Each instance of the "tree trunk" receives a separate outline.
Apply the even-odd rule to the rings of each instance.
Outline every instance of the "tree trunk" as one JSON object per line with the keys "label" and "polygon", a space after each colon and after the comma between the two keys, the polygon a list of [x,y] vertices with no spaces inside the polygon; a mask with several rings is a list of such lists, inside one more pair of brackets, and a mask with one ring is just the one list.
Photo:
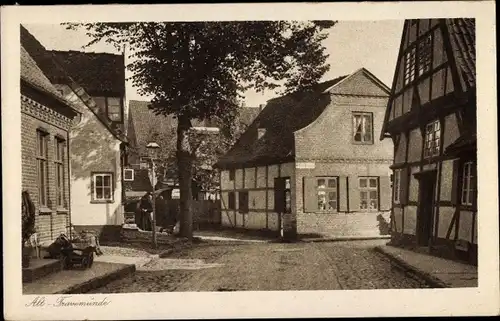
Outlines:
{"label": "tree trunk", "polygon": [[186,237],[191,239],[193,235],[193,219],[191,207],[192,195],[192,161],[191,148],[189,140],[188,132],[191,126],[190,119],[185,116],[178,116],[177,139],[177,159],[180,195],[180,236]]}

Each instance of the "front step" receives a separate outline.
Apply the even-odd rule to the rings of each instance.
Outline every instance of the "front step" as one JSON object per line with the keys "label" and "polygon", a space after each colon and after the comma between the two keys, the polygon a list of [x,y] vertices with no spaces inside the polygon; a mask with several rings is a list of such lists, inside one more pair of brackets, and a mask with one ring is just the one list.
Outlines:
{"label": "front step", "polygon": [[61,260],[55,259],[46,259],[32,258],[30,261],[30,267],[22,269],[22,277],[23,283],[29,283],[39,279],[50,274],[58,272],[63,269],[63,265]]}

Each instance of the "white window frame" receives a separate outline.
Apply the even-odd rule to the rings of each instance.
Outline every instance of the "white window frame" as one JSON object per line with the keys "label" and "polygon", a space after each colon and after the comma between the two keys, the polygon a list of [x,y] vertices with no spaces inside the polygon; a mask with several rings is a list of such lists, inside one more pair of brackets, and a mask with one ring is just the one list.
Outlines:
{"label": "white window frame", "polygon": [[393,200],[395,204],[400,204],[400,200],[401,182],[401,174],[402,170],[400,169],[399,169],[394,170],[393,193]]}
{"label": "white window frame", "polygon": [[[93,186],[92,201],[97,202],[113,202],[114,198],[114,184],[113,180],[115,175],[111,172],[97,172],[92,174],[92,182]],[[97,195],[97,177],[102,177],[102,180],[103,184],[101,188],[103,188],[102,198],[98,198]],[[109,188],[110,192],[109,195],[111,196],[108,198],[104,197],[105,193],[104,192],[104,188]],[[109,177],[110,185],[105,187],[104,183],[105,177]]]}
{"label": "white window frame", "polygon": [[439,155],[440,150],[441,130],[441,125],[439,120],[435,120],[425,126],[424,145],[424,158],[433,157]]}
{"label": "white window frame", "polygon": [[[364,176],[358,178],[358,186],[360,199],[359,206],[360,211],[378,211],[380,207],[379,192],[379,187],[380,183],[379,181],[379,177],[371,176]],[[366,193],[367,197],[367,208],[362,208],[361,204],[363,199],[362,197],[362,193]],[[372,200],[376,200],[376,208],[370,208],[369,206]],[[376,199],[371,198],[370,193],[376,191]],[[370,186],[370,184],[374,180],[376,183],[376,187]],[[362,186],[362,181],[366,179],[366,186]]]}
{"label": "white window frame", "polygon": [[[124,181],[134,181],[135,176],[135,172],[134,169],[126,168],[128,169],[124,169]],[[130,173],[131,173],[131,178],[127,178],[127,172]]]}
{"label": "white window frame", "polygon": [[[122,99],[119,97],[106,97],[105,102],[106,100],[106,108],[107,116],[111,121],[120,122],[122,121]],[[110,102],[112,99],[116,99],[118,102],[118,112],[110,112],[110,106],[111,106]],[[117,115],[117,117],[116,118],[112,115]],[[115,106],[117,105],[112,105]]]}
{"label": "white window frame", "polygon": [[475,177],[473,172],[474,166],[474,161],[468,161],[463,164],[462,175],[461,205],[473,206],[473,197],[475,188],[472,183]]}
{"label": "white window frame", "polygon": [[65,156],[66,142],[62,138],[56,137],[54,141],[55,155],[54,163],[55,169],[56,196],[56,206],[59,208],[64,208],[67,206],[65,190],[65,161],[66,157]]}
{"label": "white window frame", "polygon": [[405,85],[409,84],[415,80],[416,76],[416,67],[417,53],[416,46],[413,46],[405,53],[404,58],[404,85]]}
{"label": "white window frame", "polygon": [[[352,122],[353,126],[352,131],[352,139],[355,144],[373,144],[373,135],[374,131],[373,126],[373,113],[369,112],[352,112]],[[369,132],[370,136],[370,139],[365,139],[365,135]],[[356,140],[356,134],[360,134],[360,140]],[[361,131],[358,131],[359,126],[361,129]],[[359,117],[359,123],[358,119]]]}
{"label": "white window frame", "polygon": [[432,49],[433,51],[432,42],[432,32],[418,42],[417,71],[417,75],[420,76],[431,70],[432,62]]}
{"label": "white window frame", "polygon": [[[317,210],[320,212],[338,212],[339,204],[338,184],[339,182],[337,176],[319,176],[315,177],[316,181],[316,188]],[[323,208],[320,207],[320,197],[324,195],[324,203],[325,207]],[[331,201],[335,201],[335,208],[329,208]],[[335,198],[334,200],[329,197],[330,193],[335,192]],[[333,187],[329,185],[330,181],[334,181]],[[320,180],[324,180],[324,185],[320,185]]]}

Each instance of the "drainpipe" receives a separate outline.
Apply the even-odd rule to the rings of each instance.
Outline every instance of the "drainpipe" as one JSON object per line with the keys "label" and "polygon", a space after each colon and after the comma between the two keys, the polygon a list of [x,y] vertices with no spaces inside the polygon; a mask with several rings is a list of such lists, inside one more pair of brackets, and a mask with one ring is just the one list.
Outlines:
{"label": "drainpipe", "polygon": [[69,238],[72,239],[72,227],[71,200],[71,174],[70,145],[70,132],[71,126],[69,127],[67,131],[67,145],[66,143],[67,155],[68,177],[67,182],[68,180],[68,201],[67,199],[68,205],[67,203],[68,209],[69,231]]}

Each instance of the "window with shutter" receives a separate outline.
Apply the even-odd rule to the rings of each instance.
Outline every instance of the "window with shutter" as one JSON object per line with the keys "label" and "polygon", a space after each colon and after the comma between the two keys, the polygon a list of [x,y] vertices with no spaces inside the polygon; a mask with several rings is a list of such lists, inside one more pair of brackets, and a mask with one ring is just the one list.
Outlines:
{"label": "window with shutter", "polygon": [[228,209],[233,210],[235,209],[235,193],[233,192],[229,192],[228,195]]}
{"label": "window with shutter", "polygon": [[238,201],[239,212],[242,213],[248,213],[249,207],[249,202],[248,191],[242,191],[238,193],[239,198]]}
{"label": "window with shutter", "polygon": [[274,211],[277,213],[283,213],[285,210],[285,180],[282,178],[275,178],[274,181]]}

